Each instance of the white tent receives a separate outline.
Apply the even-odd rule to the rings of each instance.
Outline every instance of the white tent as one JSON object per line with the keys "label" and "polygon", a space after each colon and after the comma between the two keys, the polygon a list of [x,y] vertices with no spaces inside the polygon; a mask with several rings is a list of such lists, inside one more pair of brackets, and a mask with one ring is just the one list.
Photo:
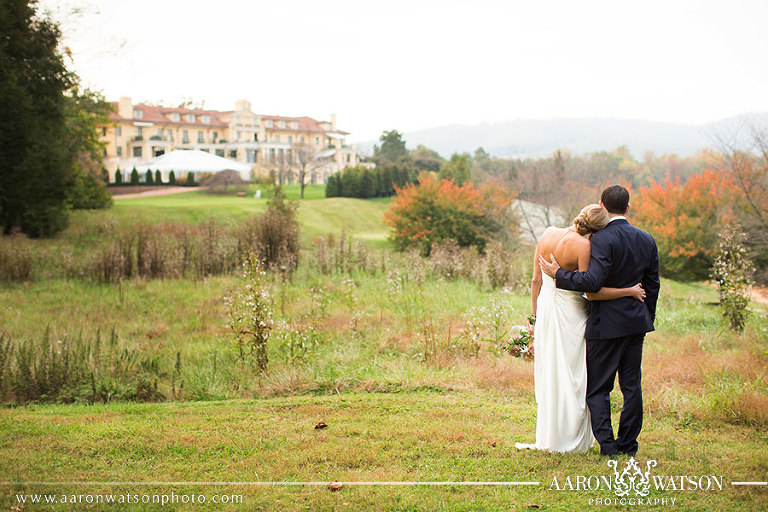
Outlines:
{"label": "white tent", "polygon": [[188,173],[193,173],[198,180],[202,173],[215,173],[225,170],[232,170],[238,172],[243,180],[250,181],[250,166],[243,164],[199,150],[175,150],[153,159],[141,165],[135,167],[141,176],[148,170],[161,172],[164,180],[168,179],[169,174],[172,169],[177,179]]}

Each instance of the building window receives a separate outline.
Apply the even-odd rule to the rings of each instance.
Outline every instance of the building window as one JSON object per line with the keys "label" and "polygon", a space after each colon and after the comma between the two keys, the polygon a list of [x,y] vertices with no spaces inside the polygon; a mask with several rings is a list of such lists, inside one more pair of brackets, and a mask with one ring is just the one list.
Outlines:
{"label": "building window", "polygon": [[275,142],[279,143],[280,141],[280,135],[274,135],[274,142]]}
{"label": "building window", "polygon": [[175,122],[179,122],[180,120],[180,114],[178,113],[172,113],[171,116],[171,120]]}
{"label": "building window", "polygon": [[299,139],[301,143],[304,143],[305,142],[305,138],[304,136],[300,136],[300,139]]}
{"label": "building window", "polygon": [[254,133],[254,141],[257,142],[258,142],[258,133]]}
{"label": "building window", "polygon": [[246,160],[248,163],[252,163],[256,162],[256,150],[250,149],[246,149]]}
{"label": "building window", "polygon": [[186,116],[186,120],[191,123],[194,123],[196,119],[196,116],[193,114],[187,114]]}
{"label": "building window", "polygon": [[108,149],[104,148],[103,153],[103,157],[106,158],[107,156],[107,150]]}
{"label": "building window", "polygon": [[142,140],[143,136],[143,127],[138,127],[137,130],[137,135],[136,140]]}
{"label": "building window", "polygon": [[133,113],[133,117],[139,119],[141,119],[145,116],[143,116],[143,111],[138,109],[134,109]]}
{"label": "building window", "polygon": [[272,128],[273,126],[273,121],[271,120],[266,120],[265,122],[265,126],[268,128]]}
{"label": "building window", "polygon": [[106,127],[102,127],[102,136],[106,136],[107,132],[107,131]]}
{"label": "building window", "polygon": [[210,122],[210,115],[203,115],[202,118],[202,122],[206,124],[209,124]]}
{"label": "building window", "polygon": [[270,148],[269,156],[269,160],[270,162],[274,162],[275,160],[275,148]]}
{"label": "building window", "polygon": [[315,137],[315,145],[319,145],[319,137]]}
{"label": "building window", "polygon": [[122,135],[122,131],[121,126],[117,126],[117,136],[121,136]]}
{"label": "building window", "polygon": [[117,147],[116,149],[118,158],[119,157],[122,157],[122,147]]}
{"label": "building window", "polygon": [[169,137],[173,136],[172,135],[172,130],[168,129],[166,131],[166,135]]}
{"label": "building window", "polygon": [[198,143],[203,143],[204,141],[204,136],[203,131],[198,131],[198,135],[197,140]]}
{"label": "building window", "polygon": [[182,143],[185,144],[189,143],[189,139],[188,130],[183,130],[182,133]]}
{"label": "building window", "polygon": [[346,163],[350,163],[351,156],[352,155],[348,154],[346,156]]}
{"label": "building window", "polygon": [[218,134],[215,130],[213,133],[213,139],[212,139],[214,143],[216,143],[218,138]]}
{"label": "building window", "polygon": [[142,157],[142,147],[140,146],[138,146],[133,148],[133,157]]}
{"label": "building window", "polygon": [[293,138],[292,136],[288,136],[288,143],[291,144],[293,143]]}
{"label": "building window", "polygon": [[225,150],[223,149],[216,149],[215,151],[215,155],[221,157],[225,157]]}
{"label": "building window", "polygon": [[235,149],[229,151],[229,157],[233,159],[236,159],[237,157],[237,150]]}
{"label": "building window", "polygon": [[294,121],[290,123],[290,127],[295,130],[298,129],[298,122]]}
{"label": "building window", "polygon": [[278,127],[281,128],[285,128],[286,124],[285,121],[281,121],[283,120],[279,121],[278,122]]}

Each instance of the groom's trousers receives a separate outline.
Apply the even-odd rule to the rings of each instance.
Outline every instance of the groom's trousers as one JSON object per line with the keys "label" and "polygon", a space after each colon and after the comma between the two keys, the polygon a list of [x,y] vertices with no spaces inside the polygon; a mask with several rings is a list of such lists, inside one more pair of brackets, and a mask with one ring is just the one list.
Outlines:
{"label": "groom's trousers", "polygon": [[[620,452],[635,454],[638,448],[637,438],[642,426],[643,412],[641,378],[642,347],[645,334],[598,340],[587,340],[586,354],[588,375],[586,400],[591,416],[591,422],[593,433],[600,445],[602,455],[614,455]],[[610,394],[613,389],[615,378],[618,372],[619,384],[624,400],[619,423],[618,437],[614,438],[611,420]]]}

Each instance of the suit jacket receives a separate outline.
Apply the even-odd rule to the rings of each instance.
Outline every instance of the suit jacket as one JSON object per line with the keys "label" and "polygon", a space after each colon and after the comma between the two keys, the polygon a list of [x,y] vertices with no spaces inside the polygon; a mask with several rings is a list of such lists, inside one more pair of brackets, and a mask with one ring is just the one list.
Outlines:
{"label": "suit jacket", "polygon": [[606,339],[645,333],[654,330],[655,313],[660,285],[658,270],[658,251],[654,239],[646,232],[633,226],[626,219],[618,219],[611,222],[602,230],[594,234],[591,239],[591,258],[587,272],[577,272],[558,269],[556,276],[556,286],[562,289],[596,293],[601,287],[627,288],[641,282],[646,292],[645,303],[630,297],[624,297],[614,300],[590,302],[590,308],[585,335],[585,339]]}

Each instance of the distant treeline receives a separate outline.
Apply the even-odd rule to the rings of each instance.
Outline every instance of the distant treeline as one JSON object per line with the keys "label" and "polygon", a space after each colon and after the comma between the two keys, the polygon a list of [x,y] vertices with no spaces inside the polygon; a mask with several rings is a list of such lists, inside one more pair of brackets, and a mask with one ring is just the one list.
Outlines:
{"label": "distant treeline", "polygon": [[417,167],[406,164],[387,164],[371,169],[363,166],[347,167],[338,173],[330,176],[327,181],[326,190],[326,197],[341,197],[366,198],[392,196],[395,192],[395,187],[401,187],[408,183],[413,183],[418,179],[419,171]]}

